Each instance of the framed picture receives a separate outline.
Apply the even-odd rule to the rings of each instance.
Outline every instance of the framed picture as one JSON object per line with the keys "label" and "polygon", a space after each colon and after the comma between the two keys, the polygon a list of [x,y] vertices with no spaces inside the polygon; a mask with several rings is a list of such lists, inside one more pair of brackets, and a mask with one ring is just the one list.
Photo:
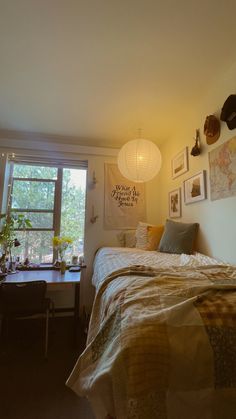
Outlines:
{"label": "framed picture", "polygon": [[184,196],[185,204],[188,204],[196,202],[202,200],[206,199],[206,171],[204,170],[191,177],[187,179],[183,182],[184,190]]}
{"label": "framed picture", "polygon": [[169,193],[169,217],[172,218],[176,218],[181,217],[181,188],[179,188],[170,192]]}
{"label": "framed picture", "polygon": [[172,172],[172,177],[173,179],[179,176],[188,171],[188,147],[186,147],[174,157],[171,162]]}

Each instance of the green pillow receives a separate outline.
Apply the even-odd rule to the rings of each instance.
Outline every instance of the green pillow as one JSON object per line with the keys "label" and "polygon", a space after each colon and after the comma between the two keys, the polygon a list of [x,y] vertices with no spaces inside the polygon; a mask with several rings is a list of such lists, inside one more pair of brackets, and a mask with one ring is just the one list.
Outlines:
{"label": "green pillow", "polygon": [[175,222],[171,220],[167,220],[165,226],[164,232],[161,239],[159,246],[159,251],[162,252],[179,254],[183,253],[188,254],[192,254],[193,252],[194,244],[199,225],[198,223],[194,223],[188,224],[187,223]]}

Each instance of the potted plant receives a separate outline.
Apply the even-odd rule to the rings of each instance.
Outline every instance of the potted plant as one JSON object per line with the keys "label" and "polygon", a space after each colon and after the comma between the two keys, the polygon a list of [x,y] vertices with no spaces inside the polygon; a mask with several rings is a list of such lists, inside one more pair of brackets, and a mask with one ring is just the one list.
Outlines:
{"label": "potted plant", "polygon": [[0,222],[1,220],[0,229],[0,244],[2,248],[1,265],[1,270],[3,271],[6,264],[6,257],[9,256],[10,265],[9,270],[11,270],[12,266],[12,247],[19,247],[20,243],[15,234],[15,229],[26,229],[27,227],[31,228],[32,226],[30,221],[25,215],[12,212],[13,213],[7,214],[0,214]]}

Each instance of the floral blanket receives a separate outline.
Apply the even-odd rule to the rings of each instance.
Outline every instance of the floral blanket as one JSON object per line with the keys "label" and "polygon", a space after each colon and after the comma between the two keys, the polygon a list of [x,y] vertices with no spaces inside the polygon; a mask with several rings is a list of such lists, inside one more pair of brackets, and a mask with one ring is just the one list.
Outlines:
{"label": "floral blanket", "polygon": [[119,270],[108,276],[99,288],[95,298],[90,324],[87,347],[78,360],[67,382],[76,393],[89,399],[98,419],[232,419],[236,417],[236,268],[223,266],[184,267],[154,269],[143,266],[133,266]]}

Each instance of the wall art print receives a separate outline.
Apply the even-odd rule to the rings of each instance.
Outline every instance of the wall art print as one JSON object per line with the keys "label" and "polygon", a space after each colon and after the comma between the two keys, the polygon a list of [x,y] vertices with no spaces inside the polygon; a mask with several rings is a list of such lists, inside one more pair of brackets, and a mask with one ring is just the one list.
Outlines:
{"label": "wall art print", "polygon": [[223,144],[209,152],[208,156],[209,158],[210,178],[210,182],[211,200],[216,200],[229,197],[236,195],[236,136],[227,141]]}
{"label": "wall art print", "polygon": [[169,217],[172,218],[176,218],[181,217],[181,188],[179,188],[170,192],[169,193]]}
{"label": "wall art print", "polygon": [[178,153],[172,160],[171,163],[172,177],[173,179],[179,176],[188,171],[188,147],[186,147]]}
{"label": "wall art print", "polygon": [[185,180],[183,184],[184,188],[184,196],[185,204],[188,204],[196,202],[202,200],[206,199],[206,171],[204,170]]}
{"label": "wall art print", "polygon": [[132,229],[136,228],[139,221],[145,221],[146,217],[146,210],[145,187],[145,183],[137,183],[127,180],[120,172],[116,164],[105,163],[105,194],[104,217],[105,228],[110,229]]}

